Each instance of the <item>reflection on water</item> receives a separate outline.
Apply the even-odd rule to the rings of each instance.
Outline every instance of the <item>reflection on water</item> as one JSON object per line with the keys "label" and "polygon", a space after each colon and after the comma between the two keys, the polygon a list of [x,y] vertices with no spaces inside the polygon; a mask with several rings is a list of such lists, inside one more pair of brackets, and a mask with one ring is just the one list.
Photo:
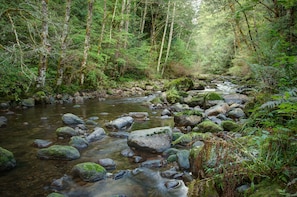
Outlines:
{"label": "reflection on water", "polygon": [[[66,113],[73,113],[84,119],[95,116],[100,118],[96,121],[104,128],[104,124],[124,114],[131,112],[149,112],[149,120],[142,122],[135,122],[130,130],[143,129],[162,126],[173,126],[173,119],[160,119],[160,112],[154,113],[147,107],[141,104],[151,97],[141,97],[134,99],[128,99],[97,101],[98,100],[87,101],[78,108],[74,108],[72,104],[38,106],[24,110],[16,110],[13,115],[5,115],[5,112],[0,112],[0,115],[4,115],[8,118],[7,128],[0,128],[0,146],[13,152],[17,162],[17,167],[9,172],[0,173],[0,196],[6,197],[23,195],[24,196],[45,196],[51,192],[47,189],[53,180],[61,177],[65,174],[69,174],[73,165],[86,161],[96,161],[101,158],[112,158],[117,164],[117,170],[134,168],[138,166],[122,156],[120,152],[128,147],[125,139],[115,138],[107,136],[102,140],[91,144],[87,149],[81,151],[81,158],[73,161],[64,161],[40,160],[36,158],[37,149],[31,145],[35,139],[40,139],[49,140],[57,144],[68,144],[68,141],[57,139],[55,132],[57,128],[63,126],[61,119],[62,115]],[[133,186],[129,179],[118,184],[123,188]],[[140,193],[144,192],[142,187],[140,188],[132,188]],[[99,184],[103,184],[108,184],[108,180]]]}

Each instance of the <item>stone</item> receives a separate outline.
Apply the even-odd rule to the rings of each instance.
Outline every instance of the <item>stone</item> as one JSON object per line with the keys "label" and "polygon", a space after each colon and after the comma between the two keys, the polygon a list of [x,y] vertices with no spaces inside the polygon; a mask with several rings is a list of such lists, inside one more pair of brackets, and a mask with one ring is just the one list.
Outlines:
{"label": "stone", "polygon": [[89,143],[103,139],[106,135],[106,133],[104,129],[100,127],[96,127],[93,132],[86,137],[86,139]]}
{"label": "stone", "polygon": [[202,116],[198,115],[175,115],[174,117],[174,121],[176,126],[194,126],[201,122],[202,120]]}
{"label": "stone", "polygon": [[128,138],[130,134],[131,133],[123,131],[119,131],[117,132],[109,132],[108,135],[112,137],[121,138]]}
{"label": "stone", "polygon": [[198,129],[198,131],[204,133],[209,132],[214,133],[218,132],[223,131],[223,128],[213,122],[209,120],[206,120],[201,123],[197,125]]}
{"label": "stone", "polygon": [[160,159],[155,159],[151,160],[148,160],[141,163],[141,167],[152,168],[158,168],[162,167],[167,164],[166,160]]}
{"label": "stone", "polygon": [[55,192],[54,193],[50,193],[50,194],[46,196],[48,197],[66,197],[62,194],[60,194]]}
{"label": "stone", "polygon": [[105,179],[107,173],[105,168],[98,164],[91,162],[84,162],[86,163],[81,163],[76,165],[72,168],[71,173],[74,177],[80,177],[83,181],[88,182],[95,182],[100,180]]}
{"label": "stone", "polygon": [[146,120],[147,120],[149,115],[148,112],[130,112],[129,115],[130,116],[136,120],[143,120],[141,121]]}
{"label": "stone", "polygon": [[228,104],[226,103],[221,103],[219,104],[218,104],[206,110],[205,111],[205,115],[208,116],[215,116],[219,114],[226,114],[229,110],[230,108]]}
{"label": "stone", "polygon": [[79,135],[78,131],[77,131],[74,129],[68,126],[63,126],[65,127],[61,127],[56,130],[56,135],[59,137],[68,138],[70,137]]}
{"label": "stone", "polygon": [[23,99],[22,101],[22,105],[25,107],[34,107],[35,105],[35,100],[33,98],[29,98],[27,99]]}
{"label": "stone", "polygon": [[243,104],[250,100],[251,99],[247,96],[242,94],[226,94],[228,95],[224,95],[223,98],[227,104],[228,103],[230,105],[235,103],[239,104]]}
{"label": "stone", "polygon": [[99,164],[107,170],[112,170],[116,169],[116,165],[115,161],[109,158],[103,158],[105,159],[100,159],[98,160],[98,164]]}
{"label": "stone", "polygon": [[134,151],[129,148],[122,150],[121,153],[122,156],[131,158],[132,157],[135,155]]}
{"label": "stone", "polygon": [[79,158],[80,156],[80,155],[79,151],[75,148],[71,146],[58,145],[54,145],[47,148],[39,149],[37,153],[37,157],[40,159],[59,160],[74,160]]}
{"label": "stone", "polygon": [[222,121],[221,124],[222,128],[226,131],[231,131],[235,132],[239,130],[241,127],[240,125],[233,121],[229,120],[224,120],[226,121]]}
{"label": "stone", "polygon": [[87,148],[89,144],[87,140],[86,139],[81,137],[82,136],[74,136],[70,138],[70,140],[69,145],[74,147],[80,150],[81,149]]}
{"label": "stone", "polygon": [[36,139],[35,141],[34,139],[33,145],[39,148],[44,148],[49,146],[53,143],[52,142],[48,140]]}
{"label": "stone", "polygon": [[179,167],[183,170],[188,170],[190,168],[190,164],[189,159],[190,151],[188,150],[181,150],[179,151],[178,151],[176,155],[177,155],[177,160]]}
{"label": "stone", "polygon": [[75,115],[71,113],[67,113],[63,115],[62,118],[63,122],[67,125],[71,125],[84,124],[84,121],[82,119]]}
{"label": "stone", "polygon": [[7,118],[4,116],[0,116],[0,128],[3,127],[7,126]]}
{"label": "stone", "polygon": [[233,119],[245,118],[246,116],[244,112],[241,108],[235,108],[228,112],[228,117],[232,118]]}
{"label": "stone", "polygon": [[106,124],[105,123],[106,128],[113,130],[117,130],[121,131],[129,129],[132,125],[134,121],[134,119],[130,116],[123,116],[125,117],[121,117],[114,120]]}
{"label": "stone", "polygon": [[1,147],[0,148],[0,172],[3,171],[5,171],[10,170],[16,166],[16,161],[14,157],[13,153],[8,150]]}
{"label": "stone", "polygon": [[131,147],[132,147],[139,150],[151,152],[156,153],[160,153],[171,147],[172,135],[172,131],[170,127],[159,127],[155,128],[140,130],[133,131],[128,138],[127,144]]}

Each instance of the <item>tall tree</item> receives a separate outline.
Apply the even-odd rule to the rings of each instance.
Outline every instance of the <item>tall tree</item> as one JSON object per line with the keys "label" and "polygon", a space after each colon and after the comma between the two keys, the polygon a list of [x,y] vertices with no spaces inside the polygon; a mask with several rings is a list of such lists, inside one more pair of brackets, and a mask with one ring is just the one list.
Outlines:
{"label": "tall tree", "polygon": [[56,84],[58,87],[61,86],[61,85],[63,81],[64,71],[63,62],[65,58],[65,54],[67,46],[67,45],[66,41],[68,36],[69,30],[69,25],[71,6],[71,0],[66,0],[65,16],[64,21],[63,30],[61,40],[61,49],[60,56],[57,67],[57,80]]}
{"label": "tall tree", "polygon": [[42,38],[41,36],[42,44],[40,58],[38,72],[37,80],[37,84],[36,86],[37,88],[44,87],[46,79],[46,75],[48,62],[48,56],[50,52],[51,48],[51,46],[48,41],[48,0],[43,0],[41,1],[42,9]]}
{"label": "tall tree", "polygon": [[85,78],[85,74],[87,67],[88,51],[89,53],[90,46],[91,28],[92,22],[93,8],[94,0],[89,0],[88,3],[88,14],[87,19],[86,32],[84,45],[84,49],[83,60],[81,65],[81,69],[80,84],[83,85],[84,83]]}

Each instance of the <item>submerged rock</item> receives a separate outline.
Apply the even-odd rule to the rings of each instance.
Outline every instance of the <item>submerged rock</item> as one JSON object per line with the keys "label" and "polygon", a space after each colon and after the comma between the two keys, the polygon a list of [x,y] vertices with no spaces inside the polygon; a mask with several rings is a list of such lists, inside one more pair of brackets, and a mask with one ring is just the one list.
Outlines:
{"label": "submerged rock", "polygon": [[106,159],[99,159],[98,163],[102,166],[107,170],[114,170],[116,168],[116,164],[115,161],[109,158],[104,158]]}
{"label": "submerged rock", "polygon": [[0,171],[4,171],[9,170],[15,167],[16,165],[16,161],[14,157],[13,153],[1,147],[0,148]]}
{"label": "submerged rock", "polygon": [[100,127],[96,127],[92,133],[86,137],[86,139],[89,143],[92,142],[100,140],[104,138],[106,134],[105,130],[104,129]]}
{"label": "submerged rock", "polygon": [[5,127],[7,124],[7,118],[3,116],[0,116],[0,128],[3,127]]}
{"label": "submerged rock", "polygon": [[52,142],[48,140],[36,139],[35,141],[34,139],[33,145],[39,148],[44,148],[49,146],[53,143]]}
{"label": "submerged rock", "polygon": [[75,136],[71,137],[69,144],[69,145],[74,147],[78,149],[80,149],[87,148],[89,143],[88,142],[86,139],[79,136]]}
{"label": "submerged rock", "polygon": [[58,137],[70,137],[79,135],[78,131],[73,129],[74,128],[72,128],[68,126],[64,126],[66,127],[61,127],[56,130],[56,133]]}
{"label": "submerged rock", "polygon": [[172,131],[170,127],[159,127],[155,128],[141,130],[138,130],[131,132],[127,142],[129,146],[135,148],[139,150],[147,151],[155,153],[160,153],[171,147],[172,135]]}
{"label": "submerged rock", "polygon": [[45,148],[38,150],[37,155],[38,158],[41,159],[60,160],[74,160],[79,158],[80,156],[80,155],[79,151],[75,148],[71,146],[54,145],[47,148]]}
{"label": "submerged rock", "polygon": [[134,119],[130,116],[123,116],[125,117],[121,117],[114,120],[110,122],[105,125],[106,127],[106,128],[114,130],[118,130],[120,131],[129,129],[132,125],[134,121]]}
{"label": "submerged rock", "polygon": [[100,165],[92,162],[84,162],[86,163],[81,163],[76,165],[72,168],[71,172],[73,175],[74,176],[79,176],[83,181],[90,182],[95,182],[104,179],[106,176],[106,169]]}

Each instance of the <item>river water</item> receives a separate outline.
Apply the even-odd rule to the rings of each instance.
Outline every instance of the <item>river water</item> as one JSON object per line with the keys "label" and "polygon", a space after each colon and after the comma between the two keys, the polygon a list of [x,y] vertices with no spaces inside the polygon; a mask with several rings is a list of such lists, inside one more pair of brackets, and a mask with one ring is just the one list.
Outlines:
{"label": "river water", "polygon": [[[0,197],[29,196],[46,196],[51,193],[50,186],[53,180],[61,178],[64,174],[69,175],[72,167],[78,163],[89,161],[95,162],[102,158],[111,158],[116,162],[117,166],[115,171],[111,171],[111,173],[116,172],[120,170],[133,169],[139,165],[124,157],[120,154],[122,150],[128,148],[126,139],[106,136],[104,139],[90,144],[88,148],[81,150],[81,156],[78,160],[70,161],[41,160],[36,157],[37,149],[32,144],[35,139],[49,140],[57,144],[67,144],[69,141],[57,139],[55,132],[57,128],[64,126],[61,118],[64,113],[72,113],[86,120],[91,117],[100,117],[97,121],[100,126],[104,128],[104,124],[124,114],[131,112],[149,112],[149,120],[134,123],[131,130],[143,129],[164,126],[173,126],[173,119],[160,119],[160,111],[154,111],[142,103],[149,99],[148,97],[140,97],[138,98],[120,99],[100,101],[98,100],[89,100],[77,107],[73,104],[38,105],[33,108],[13,110],[14,114],[9,115],[4,111],[0,112],[0,116],[5,116],[8,120],[6,128],[0,128],[0,146],[13,152],[17,162],[17,167],[8,172],[0,173]],[[102,184],[96,186],[98,191],[109,190],[131,186],[131,182],[127,181],[116,186],[102,182]],[[92,186],[89,184],[79,183],[81,187]],[[141,192],[146,192],[138,189],[141,197]],[[110,190],[106,196],[111,196]],[[112,185],[109,188],[105,185]]]}

